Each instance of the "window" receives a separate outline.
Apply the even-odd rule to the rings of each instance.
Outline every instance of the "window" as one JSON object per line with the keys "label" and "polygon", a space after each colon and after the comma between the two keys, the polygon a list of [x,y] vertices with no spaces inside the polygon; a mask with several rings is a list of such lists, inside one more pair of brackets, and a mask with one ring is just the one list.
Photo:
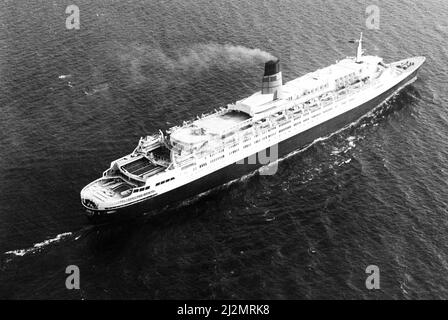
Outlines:
{"label": "window", "polygon": [[157,183],[156,182],[156,186],[160,185],[173,180],[176,178],[173,177],[171,178]]}

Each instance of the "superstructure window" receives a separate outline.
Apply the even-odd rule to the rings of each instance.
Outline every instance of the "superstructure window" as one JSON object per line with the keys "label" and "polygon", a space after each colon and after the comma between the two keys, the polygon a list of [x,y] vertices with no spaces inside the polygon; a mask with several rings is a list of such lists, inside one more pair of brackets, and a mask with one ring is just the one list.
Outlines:
{"label": "superstructure window", "polygon": [[211,162],[215,162],[219,160],[224,158],[226,156],[223,155],[221,156],[211,160]]}
{"label": "superstructure window", "polygon": [[176,178],[173,177],[171,178],[157,183],[156,182],[156,186],[160,185],[173,180]]}

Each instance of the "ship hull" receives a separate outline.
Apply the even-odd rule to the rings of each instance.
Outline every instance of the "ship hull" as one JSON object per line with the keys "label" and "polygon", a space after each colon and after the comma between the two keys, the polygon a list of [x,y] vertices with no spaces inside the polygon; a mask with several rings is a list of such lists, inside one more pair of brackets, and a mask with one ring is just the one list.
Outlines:
{"label": "ship hull", "polygon": [[[155,215],[162,211],[161,209],[192,197],[239,178],[252,172],[263,166],[262,161],[259,161],[257,152],[257,161],[253,161],[255,155],[251,156],[252,161],[247,160],[250,158],[244,159],[244,164],[240,161],[227,166],[203,177],[172,190],[141,202],[111,211],[93,211],[89,210],[87,215],[93,222],[104,221],[104,218],[119,217],[129,217],[138,214],[147,213],[151,215]],[[317,139],[331,134],[358,120],[384,102],[398,90],[406,85],[408,82],[416,77],[418,70],[417,70],[382,94],[363,104],[296,135],[282,141],[278,145],[278,157],[280,158],[296,150],[304,148],[312,143]],[[261,153],[266,155],[266,150]]]}

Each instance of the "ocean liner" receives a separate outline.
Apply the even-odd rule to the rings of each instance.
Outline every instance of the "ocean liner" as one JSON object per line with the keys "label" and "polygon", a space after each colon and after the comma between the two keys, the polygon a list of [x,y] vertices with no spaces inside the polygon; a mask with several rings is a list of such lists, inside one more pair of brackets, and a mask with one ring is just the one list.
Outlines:
{"label": "ocean liner", "polygon": [[142,137],[137,146],[130,154],[113,161],[101,177],[84,187],[81,192],[81,201],[86,210],[88,217],[95,218],[106,216],[114,216],[131,211],[156,213],[169,204],[174,204],[250,173],[296,150],[307,146],[318,138],[328,135],[359,119],[416,78],[418,70],[425,61],[425,57],[414,57],[387,64],[380,57],[364,55],[362,33],[358,43],[356,56],[343,59],[332,65],[287,82],[283,83],[279,59],[266,62],[260,91],[248,97],[170,129],[165,132]]}

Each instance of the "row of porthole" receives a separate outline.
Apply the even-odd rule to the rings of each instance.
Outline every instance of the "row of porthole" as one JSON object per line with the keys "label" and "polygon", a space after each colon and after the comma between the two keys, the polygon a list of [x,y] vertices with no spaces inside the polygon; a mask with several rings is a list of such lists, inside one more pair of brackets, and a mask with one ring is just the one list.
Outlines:
{"label": "row of porthole", "polygon": [[[221,157],[214,159],[210,162],[214,162],[220,159],[224,158],[224,156],[221,156]],[[274,135],[275,134],[271,134],[271,135],[263,137],[262,139],[265,140]],[[291,126],[288,127],[278,131],[281,132],[282,132],[287,130],[291,128]],[[240,150],[234,150],[228,155],[233,154],[234,154]],[[250,146],[252,144],[246,144],[248,145],[244,145],[243,148],[246,148]],[[205,162],[204,164],[200,165],[200,169],[201,168],[207,165]],[[305,122],[309,120],[309,118],[305,119],[302,121]],[[288,122],[281,125],[282,126],[283,126],[291,122]],[[254,143],[258,143],[261,141],[259,140],[258,140]],[[276,129],[274,128],[272,129],[269,130],[272,131]],[[295,124],[296,125],[300,124],[300,122]]]}
{"label": "row of porthole", "polygon": [[133,194],[134,193],[146,190],[150,188],[150,186],[145,187],[139,188],[133,190]]}
{"label": "row of porthole", "polygon": [[119,204],[120,204],[132,201],[133,200],[139,199],[152,193],[154,193],[154,191],[152,191],[142,194],[139,195],[131,198],[127,198],[126,200],[121,200],[116,203]]}
{"label": "row of porthole", "polygon": [[[224,158],[224,156],[221,156],[221,157],[214,159],[210,162],[214,162],[220,159]],[[265,140],[269,138],[267,137],[271,137],[275,134],[271,134],[271,135],[263,137],[262,139]],[[281,130],[278,131],[281,132],[282,132],[287,130],[291,128],[291,126],[288,127]],[[204,163],[199,166],[199,168],[205,167],[208,164]],[[228,154],[234,154],[240,150],[235,150],[231,152]],[[250,146],[252,144],[248,144],[248,145],[243,146],[243,148],[246,148]],[[259,140],[258,140],[254,143],[258,143],[261,141]],[[288,124],[290,122],[283,124],[284,125]],[[303,120],[305,121],[309,120],[307,119]],[[296,125],[300,124],[300,122],[296,124]]]}
{"label": "row of porthole", "polygon": [[171,178],[157,183],[156,182],[156,186],[160,185],[173,180],[176,178],[173,177]]}
{"label": "row of porthole", "polygon": [[210,161],[211,162],[215,162],[219,160],[224,158],[226,156],[223,155]]}

